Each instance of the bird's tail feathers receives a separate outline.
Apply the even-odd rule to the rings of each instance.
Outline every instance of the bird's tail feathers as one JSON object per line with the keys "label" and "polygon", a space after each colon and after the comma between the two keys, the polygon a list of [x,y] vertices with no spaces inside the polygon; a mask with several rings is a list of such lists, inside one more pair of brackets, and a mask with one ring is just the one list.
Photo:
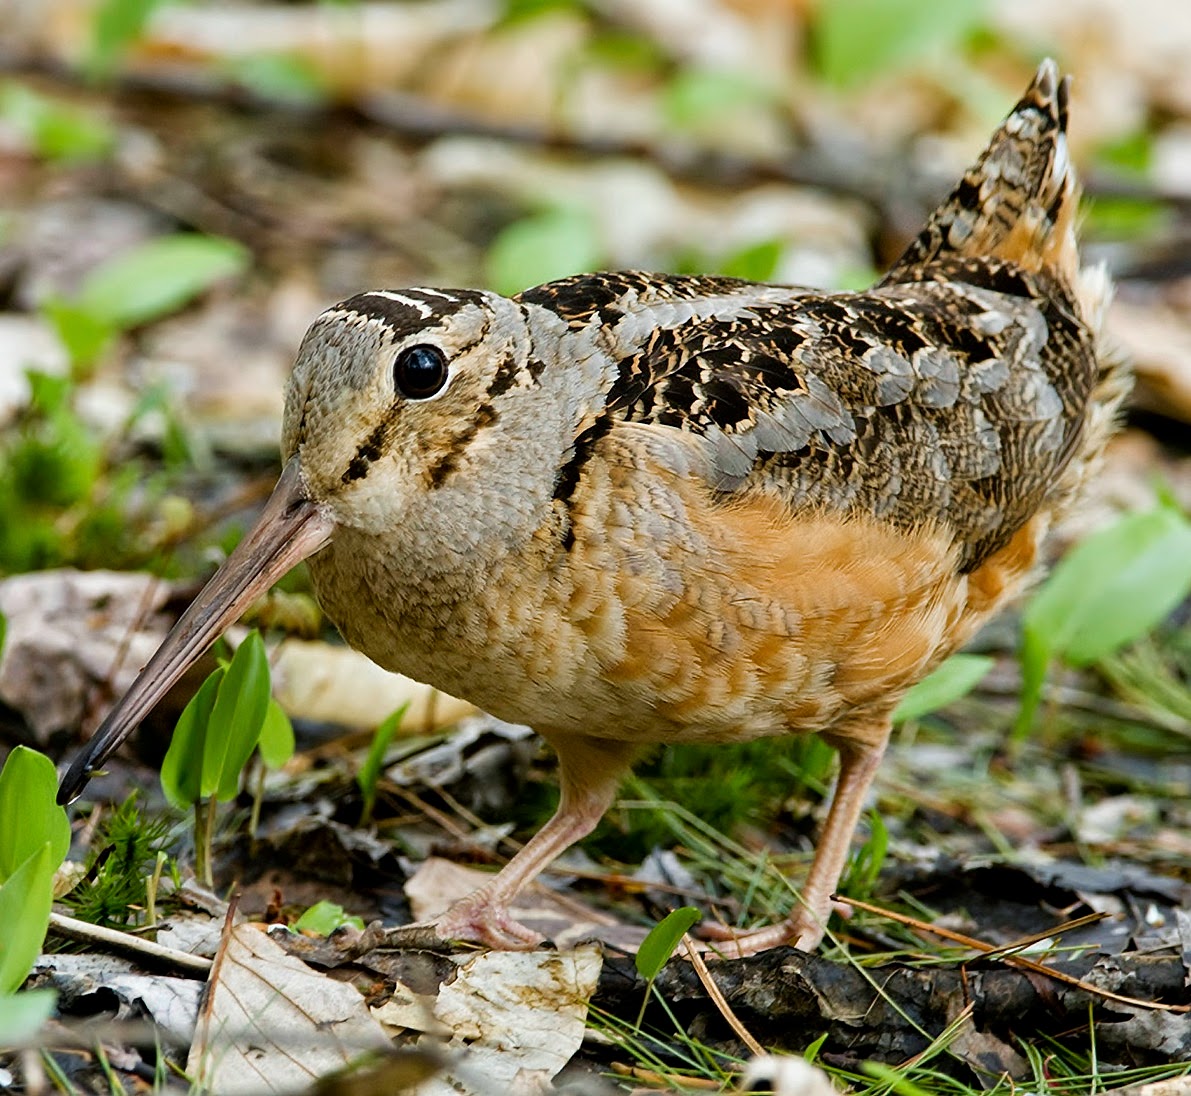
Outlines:
{"label": "bird's tail feathers", "polygon": [[1069,77],[1060,78],[1054,60],[1043,61],[1027,91],[990,140],[984,151],[944,202],[934,212],[923,230],[893,267],[885,281],[900,282],[919,276],[923,266],[938,258],[950,256],[998,258],[1030,270],[1059,274],[1071,288],[1080,286],[1080,265],[1074,229],[1080,190],[1069,157],[1066,134]]}

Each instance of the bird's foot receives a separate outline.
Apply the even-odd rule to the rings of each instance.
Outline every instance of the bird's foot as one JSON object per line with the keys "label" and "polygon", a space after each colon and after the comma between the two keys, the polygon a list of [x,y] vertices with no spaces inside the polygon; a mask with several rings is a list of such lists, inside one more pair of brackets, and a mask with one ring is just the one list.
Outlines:
{"label": "bird's foot", "polygon": [[531,950],[544,942],[545,937],[512,918],[507,905],[493,900],[482,892],[459,900],[436,921],[437,932],[445,939],[462,940],[480,944],[498,950]]}
{"label": "bird's foot", "polygon": [[480,896],[463,898],[438,918],[391,928],[385,931],[383,945],[390,948],[429,949],[441,948],[453,941],[473,943],[497,950],[531,950],[543,943],[545,938],[512,918],[507,907],[486,901]]}
{"label": "bird's foot", "polygon": [[846,918],[851,915],[851,908],[840,903],[832,903],[821,915],[804,907],[778,924],[755,930],[740,930],[715,922],[702,922],[696,930],[699,936],[711,943],[713,950],[729,958],[738,958],[753,955],[775,946],[789,945],[808,953],[816,949],[824,937],[826,923],[832,913],[837,913]]}

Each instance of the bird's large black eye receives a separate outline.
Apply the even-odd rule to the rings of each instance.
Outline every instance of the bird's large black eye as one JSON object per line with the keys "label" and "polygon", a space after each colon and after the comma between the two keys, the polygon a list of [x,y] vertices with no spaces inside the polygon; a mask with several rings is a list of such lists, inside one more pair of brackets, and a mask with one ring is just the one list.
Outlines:
{"label": "bird's large black eye", "polygon": [[400,394],[410,399],[426,399],[437,393],[445,384],[448,374],[447,362],[444,353],[435,345],[421,344],[406,348],[399,352],[394,362],[393,370],[395,387]]}

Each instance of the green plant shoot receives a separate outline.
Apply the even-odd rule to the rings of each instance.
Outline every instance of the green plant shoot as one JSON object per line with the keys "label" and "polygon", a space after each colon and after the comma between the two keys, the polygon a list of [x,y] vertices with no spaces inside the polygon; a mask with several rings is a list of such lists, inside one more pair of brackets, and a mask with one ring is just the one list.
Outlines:
{"label": "green plant shoot", "polygon": [[634,960],[637,971],[648,983],[635,1026],[639,1028],[656,978],[674,952],[683,937],[702,916],[696,907],[686,906],[672,911],[653,928],[642,941]]}
{"label": "green plant shoot", "polygon": [[17,746],[9,754],[0,775],[0,883],[10,880],[24,863],[48,845],[52,862],[51,874],[65,858],[70,846],[70,827],[65,809],[55,803],[57,782],[56,769],[48,757],[24,746]]}
{"label": "green plant shoot", "polygon": [[350,925],[362,931],[365,926],[361,917],[346,914],[342,906],[325,900],[310,906],[293,925],[293,930],[297,932],[308,932],[327,937],[343,925]]}
{"label": "green plant shoot", "polygon": [[356,780],[361,792],[363,803],[361,815],[361,825],[370,824],[375,803],[377,785],[388,748],[408,709],[408,701],[395,710],[378,726],[374,735],[365,761],[357,775]]}
{"label": "green plant shoot", "polygon": [[892,717],[894,724],[918,719],[950,704],[968,694],[987,674],[996,662],[992,657],[970,654],[957,654],[945,661],[930,674],[907,692],[895,710]]}
{"label": "green plant shoot", "polygon": [[1164,505],[1148,512],[1130,514],[1076,546],[1059,564],[1026,609],[1023,619],[1021,706],[1014,730],[1015,739],[1024,737],[1032,727],[1050,664],[1059,658],[1076,667],[1089,665],[1141,637],[1161,622],[1191,592],[1191,522],[1175,508]]}
{"label": "green plant shoot", "polygon": [[[196,873],[207,886],[212,884],[210,850],[216,802],[232,800],[239,791],[240,775],[266,727],[271,705],[269,667],[264,645],[258,633],[253,630],[239,646],[230,662],[210,675],[182,713],[161,770],[161,783],[167,799],[179,809],[196,808]],[[270,729],[268,751],[274,757],[284,751],[284,732],[274,715]]]}

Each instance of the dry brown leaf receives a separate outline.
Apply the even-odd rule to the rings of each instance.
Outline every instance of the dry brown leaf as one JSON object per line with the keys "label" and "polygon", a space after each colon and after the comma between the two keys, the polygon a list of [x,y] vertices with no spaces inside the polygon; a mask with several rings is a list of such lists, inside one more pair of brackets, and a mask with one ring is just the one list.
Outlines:
{"label": "dry brown leaf", "polygon": [[224,1095],[304,1091],[320,1078],[344,1068],[367,1052],[386,1052],[392,1047],[356,987],[321,974],[287,953],[257,927],[239,924],[229,931],[212,973],[208,996],[188,1058],[187,1071],[201,1086]]}

